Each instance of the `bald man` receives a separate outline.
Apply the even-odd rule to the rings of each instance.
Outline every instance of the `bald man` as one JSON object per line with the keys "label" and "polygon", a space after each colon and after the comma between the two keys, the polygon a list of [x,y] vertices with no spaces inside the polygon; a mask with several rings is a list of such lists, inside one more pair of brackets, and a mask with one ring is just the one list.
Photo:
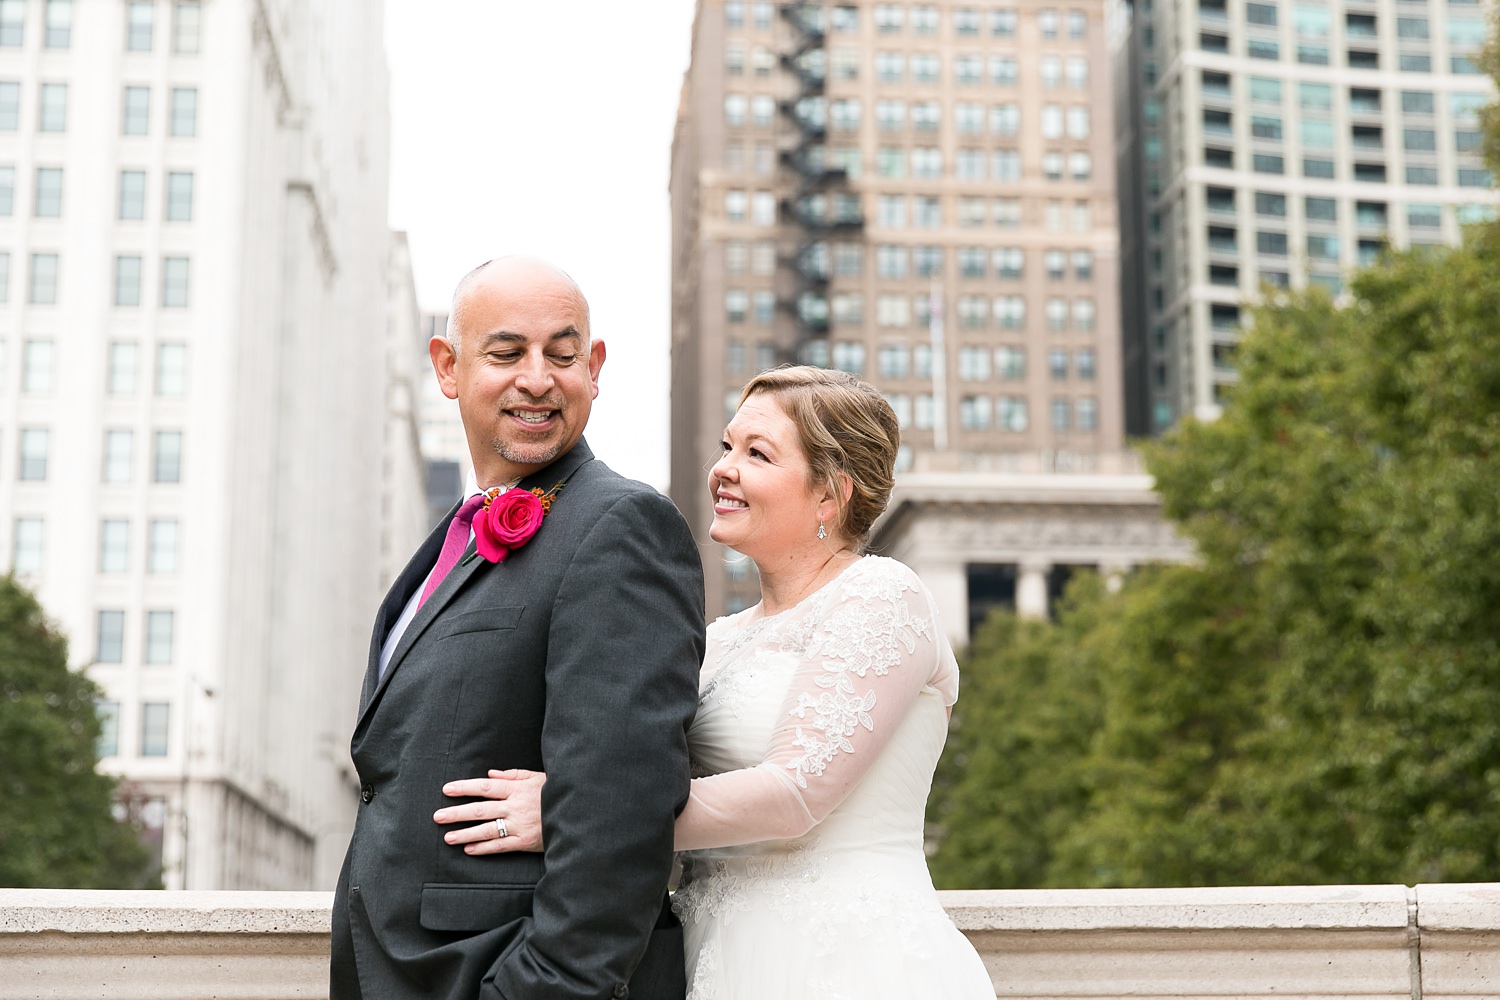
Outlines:
{"label": "bald man", "polygon": [[[532,258],[501,258],[476,269],[459,282],[446,335],[432,338],[429,351],[441,390],[458,401],[473,468],[469,496],[500,488],[546,493],[551,501],[535,533],[495,561],[477,552],[468,519],[477,505],[461,501],[418,550],[378,610],[351,753],[362,785],[360,809],[334,902],[331,989],[332,1000],[505,998],[509,1000],[680,1000],[685,992],[681,930],[666,903],[674,821],[690,790],[685,731],[695,708],[705,625],[700,561],[686,522],[657,491],[619,476],[593,457],[583,436],[605,358],[605,343],[591,336],[587,301],[567,274]],[[441,794],[444,783],[486,773],[490,767],[544,770],[544,853],[474,854],[446,840],[432,815],[455,801]]]}

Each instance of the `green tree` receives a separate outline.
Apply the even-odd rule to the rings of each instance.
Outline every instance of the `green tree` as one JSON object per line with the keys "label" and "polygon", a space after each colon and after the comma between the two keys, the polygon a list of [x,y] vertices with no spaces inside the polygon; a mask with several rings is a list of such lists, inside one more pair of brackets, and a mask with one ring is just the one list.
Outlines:
{"label": "green tree", "polygon": [[993,624],[969,651],[955,737],[936,784],[932,817],[941,837],[933,868],[944,885],[1139,885],[1484,879],[1500,867],[1500,559],[1500,229],[1488,223],[1471,229],[1461,247],[1392,254],[1351,282],[1351,302],[1338,307],[1321,291],[1282,295],[1255,310],[1239,352],[1240,384],[1219,421],[1186,423],[1147,451],[1167,515],[1199,546],[1198,564],[1136,573],[1118,594],[1080,588],[1055,625]]}
{"label": "green tree", "polygon": [[0,759],[5,763],[0,778],[0,885],[11,887],[137,888],[145,884],[147,853],[130,827],[116,822],[111,815],[115,780],[98,773],[95,746],[101,730],[95,707],[100,690],[86,676],[68,669],[66,639],[47,621],[36,599],[10,576],[0,577]]}

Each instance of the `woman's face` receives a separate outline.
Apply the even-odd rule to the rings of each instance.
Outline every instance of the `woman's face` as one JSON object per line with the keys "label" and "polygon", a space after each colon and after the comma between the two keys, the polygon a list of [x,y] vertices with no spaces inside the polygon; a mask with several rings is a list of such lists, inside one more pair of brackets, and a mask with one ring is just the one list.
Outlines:
{"label": "woman's face", "polygon": [[777,555],[791,553],[815,543],[821,507],[825,518],[832,511],[822,505],[828,494],[808,487],[810,468],[801,446],[799,431],[773,396],[759,392],[744,401],[724,431],[721,455],[709,472],[708,483],[715,510],[710,535],[715,541],[748,555],[762,565],[774,564]]}

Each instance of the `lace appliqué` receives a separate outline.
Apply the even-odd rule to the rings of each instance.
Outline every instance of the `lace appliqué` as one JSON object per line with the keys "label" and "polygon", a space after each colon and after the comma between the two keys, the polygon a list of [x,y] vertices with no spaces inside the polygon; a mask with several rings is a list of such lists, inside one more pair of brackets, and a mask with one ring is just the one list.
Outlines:
{"label": "lace appliqu\u00e9", "polygon": [[[812,639],[812,629],[810,623],[798,621],[784,621],[774,617],[755,621],[740,629],[724,624],[730,619],[719,619],[713,626],[718,649],[711,678],[700,691],[699,705],[713,698],[739,719],[741,706],[746,696],[759,690],[768,673],[769,661],[787,654],[799,655],[805,653]],[[753,640],[759,637],[767,632],[767,642],[757,644],[747,656],[741,652]]]}
{"label": "lace appliqu\u00e9", "polygon": [[885,675],[901,661],[902,653],[913,653],[919,638],[931,638],[930,620],[912,615],[905,593],[917,591],[910,581],[884,574],[853,574],[840,589],[833,614],[824,620],[809,644],[808,654],[821,657],[824,674],[815,679],[821,693],[802,693],[789,714],[810,724],[805,728],[799,726],[793,744],[804,752],[786,765],[799,787],[807,788],[806,776],[820,776],[837,754],[856,752],[850,738],[859,727],[874,732],[870,713],[877,701],[874,689],[857,690],[853,679]]}

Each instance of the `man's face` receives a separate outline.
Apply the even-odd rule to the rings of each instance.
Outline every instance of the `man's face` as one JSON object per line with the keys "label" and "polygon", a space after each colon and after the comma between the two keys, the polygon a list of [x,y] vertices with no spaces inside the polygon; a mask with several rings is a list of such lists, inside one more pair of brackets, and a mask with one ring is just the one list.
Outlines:
{"label": "man's face", "polygon": [[500,260],[478,274],[456,310],[457,355],[444,337],[434,337],[429,348],[443,393],[457,399],[478,483],[483,488],[508,483],[541,469],[572,448],[584,432],[605,354],[603,341],[589,342],[587,310],[574,286],[558,272],[536,262]]}

